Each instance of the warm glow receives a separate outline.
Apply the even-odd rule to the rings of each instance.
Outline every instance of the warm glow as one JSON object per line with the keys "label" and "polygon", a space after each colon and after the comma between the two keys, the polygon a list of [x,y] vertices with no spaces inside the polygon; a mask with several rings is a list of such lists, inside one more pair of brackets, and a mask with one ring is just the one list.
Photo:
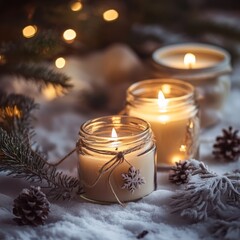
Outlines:
{"label": "warm glow", "polygon": [[63,37],[66,41],[71,42],[76,38],[76,32],[72,29],[67,29],[65,32],[64,30]]}
{"label": "warm glow", "polygon": [[120,118],[117,116],[113,116],[112,119],[112,123],[115,124],[116,124],[116,125],[121,123],[121,118]]}
{"label": "warm glow", "polygon": [[33,37],[36,33],[37,31],[37,27],[34,25],[29,25],[25,27],[22,31],[22,33],[24,37],[29,38]]}
{"label": "warm glow", "polygon": [[188,54],[185,54],[184,59],[184,65],[188,67],[189,68],[193,68],[193,66],[194,66],[196,62],[196,58],[194,54],[190,53],[186,53]]}
{"label": "warm glow", "polygon": [[0,55],[0,64],[4,64],[6,61],[5,57],[3,56],[5,55]]}
{"label": "warm glow", "polygon": [[55,62],[55,66],[58,68],[63,68],[65,66],[66,62],[64,58],[60,57],[56,59]]}
{"label": "warm glow", "polygon": [[116,131],[115,128],[112,128],[112,132],[111,137],[113,138],[117,138],[118,136]]}
{"label": "warm glow", "polygon": [[181,145],[182,146],[178,149],[182,152],[186,152],[186,145]]}
{"label": "warm glow", "polygon": [[180,161],[182,158],[181,156],[176,155],[174,156],[173,156],[171,160],[173,164]]}
{"label": "warm glow", "polygon": [[160,108],[165,108],[167,105],[167,100],[166,100],[164,95],[162,91],[160,90],[158,94],[158,104]]}
{"label": "warm glow", "polygon": [[170,89],[170,85],[169,84],[165,84],[162,86],[162,90],[164,94],[170,94],[171,90]]}
{"label": "warm glow", "polygon": [[75,2],[73,2],[70,6],[72,11],[80,11],[81,10],[83,6],[81,2],[77,1]]}
{"label": "warm glow", "polygon": [[12,106],[8,106],[4,108],[0,109],[0,118],[3,117],[13,117],[20,118],[22,116],[22,112],[20,111],[16,105]]}
{"label": "warm glow", "polygon": [[53,87],[52,85],[50,85],[46,86],[43,90],[43,94],[46,98],[47,100],[51,100],[59,96],[63,95],[63,88],[60,86]]}
{"label": "warm glow", "polygon": [[169,116],[167,115],[160,115],[158,118],[159,121],[164,124],[168,122],[169,120]]}
{"label": "warm glow", "polygon": [[105,21],[111,21],[116,20],[119,16],[118,12],[116,10],[112,9],[111,9],[109,10],[108,10],[103,13],[103,17]]}

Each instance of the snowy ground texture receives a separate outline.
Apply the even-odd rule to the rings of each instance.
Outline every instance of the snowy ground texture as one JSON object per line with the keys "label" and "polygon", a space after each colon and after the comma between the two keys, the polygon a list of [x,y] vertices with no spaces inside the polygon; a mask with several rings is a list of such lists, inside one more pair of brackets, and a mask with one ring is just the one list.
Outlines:
{"label": "snowy ground texture", "polygon": [[[210,219],[202,223],[193,223],[176,215],[171,214],[168,205],[169,200],[174,193],[177,187],[168,182],[168,173],[164,172],[158,172],[158,186],[157,190],[148,196],[136,202],[132,202],[123,207],[117,204],[109,205],[101,205],[89,203],[79,199],[69,202],[64,202],[52,203],[51,208],[51,212],[45,225],[37,227],[21,226],[17,226],[12,220],[13,216],[12,211],[13,199],[16,198],[23,188],[30,186],[27,182],[2,175],[0,175],[0,239],[9,240],[16,239],[20,240],[37,239],[56,239],[113,240],[119,240],[136,239],[139,234],[145,230],[149,232],[142,238],[148,240],[160,240],[179,239],[177,240],[213,239],[208,231],[208,225],[214,221]],[[101,114],[80,113],[76,110],[78,103],[74,102],[76,109],[72,105],[76,96],[74,93],[64,99],[52,101],[42,105],[38,115],[37,135],[44,148],[51,151],[49,157],[54,160],[66,154],[74,145],[77,138],[79,126],[86,120]],[[240,113],[240,86],[239,71],[235,70],[232,77],[232,89],[223,113],[223,120],[215,126],[205,130],[201,133],[200,159],[206,163],[210,169],[216,172],[223,173],[240,167],[240,162],[230,163],[219,163],[213,159],[211,154],[212,146],[215,136],[220,134],[222,128],[231,125],[235,128],[240,129],[239,115]],[[72,175],[76,175],[76,156],[61,165],[62,169],[66,169]],[[59,108],[64,101],[69,103],[68,107],[63,108]],[[77,85],[75,91],[79,90]]]}

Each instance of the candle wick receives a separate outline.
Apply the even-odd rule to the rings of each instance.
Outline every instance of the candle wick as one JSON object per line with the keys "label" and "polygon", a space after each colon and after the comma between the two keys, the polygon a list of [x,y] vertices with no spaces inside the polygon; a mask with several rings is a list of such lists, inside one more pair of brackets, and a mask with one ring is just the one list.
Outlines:
{"label": "candle wick", "polygon": [[192,69],[192,65],[193,64],[189,63],[189,69]]}
{"label": "candle wick", "polygon": [[118,147],[116,147],[115,150],[118,151]]}

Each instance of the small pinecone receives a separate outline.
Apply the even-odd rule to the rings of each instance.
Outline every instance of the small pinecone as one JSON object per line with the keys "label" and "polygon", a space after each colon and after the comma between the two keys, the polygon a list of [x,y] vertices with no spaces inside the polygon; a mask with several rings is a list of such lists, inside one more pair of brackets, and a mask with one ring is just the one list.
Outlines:
{"label": "small pinecone", "polygon": [[14,200],[13,210],[13,214],[17,217],[16,218],[12,219],[20,225],[31,225],[35,226],[39,225],[43,225],[48,216],[48,214],[50,210],[50,204],[46,197],[46,195],[41,191],[40,187],[37,187],[31,186],[30,189],[23,189],[19,196]]}
{"label": "small pinecone", "polygon": [[220,158],[228,161],[232,161],[237,160],[240,155],[240,138],[238,135],[238,130],[233,131],[233,130],[231,126],[227,129],[224,129],[222,130],[223,134],[223,136],[218,136],[217,135],[215,144],[213,145],[214,151],[213,149],[213,154],[214,154],[216,158]]}
{"label": "small pinecone", "polygon": [[192,170],[190,166],[190,162],[188,161],[187,160],[182,162],[181,159],[180,161],[175,163],[176,165],[171,168],[169,175],[169,180],[173,183],[177,184],[178,185],[186,183],[189,181],[189,175]]}

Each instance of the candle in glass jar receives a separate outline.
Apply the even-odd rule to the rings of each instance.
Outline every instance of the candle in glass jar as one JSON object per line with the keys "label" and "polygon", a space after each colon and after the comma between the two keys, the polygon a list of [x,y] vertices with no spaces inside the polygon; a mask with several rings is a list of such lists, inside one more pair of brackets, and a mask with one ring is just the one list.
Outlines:
{"label": "candle in glass jar", "polygon": [[231,83],[229,75],[231,71],[230,56],[228,52],[222,48],[207,44],[195,43],[184,43],[180,44],[174,44],[157,49],[152,55],[151,76],[159,78],[167,77],[180,79],[190,83],[195,86],[198,93],[201,116],[201,123],[202,127],[207,127],[216,123],[221,119],[221,113],[225,102],[230,91]]}
{"label": "candle in glass jar", "polygon": [[197,157],[198,151],[199,126],[198,109],[194,97],[194,86],[179,80],[169,79],[153,79],[139,82],[132,85],[127,92],[127,102],[125,112],[129,115],[141,118],[149,122],[154,133],[157,147],[157,160],[158,166],[166,167],[172,165],[177,161],[184,159],[193,158]]}
{"label": "candle in glass jar", "polygon": [[[151,193],[156,187],[155,154],[155,144],[152,137],[152,133],[149,124],[144,120],[136,118],[124,116],[109,116],[91,120],[82,125],[80,132],[80,141],[83,143],[79,150],[79,178],[84,190],[83,198],[93,201],[105,203],[118,202],[125,202],[139,199]],[[137,174],[135,179],[139,176],[140,185],[135,185],[136,189],[132,188],[126,184],[123,176],[128,176],[129,171],[135,170]],[[124,159],[118,159],[117,156],[122,156],[123,153]]]}

